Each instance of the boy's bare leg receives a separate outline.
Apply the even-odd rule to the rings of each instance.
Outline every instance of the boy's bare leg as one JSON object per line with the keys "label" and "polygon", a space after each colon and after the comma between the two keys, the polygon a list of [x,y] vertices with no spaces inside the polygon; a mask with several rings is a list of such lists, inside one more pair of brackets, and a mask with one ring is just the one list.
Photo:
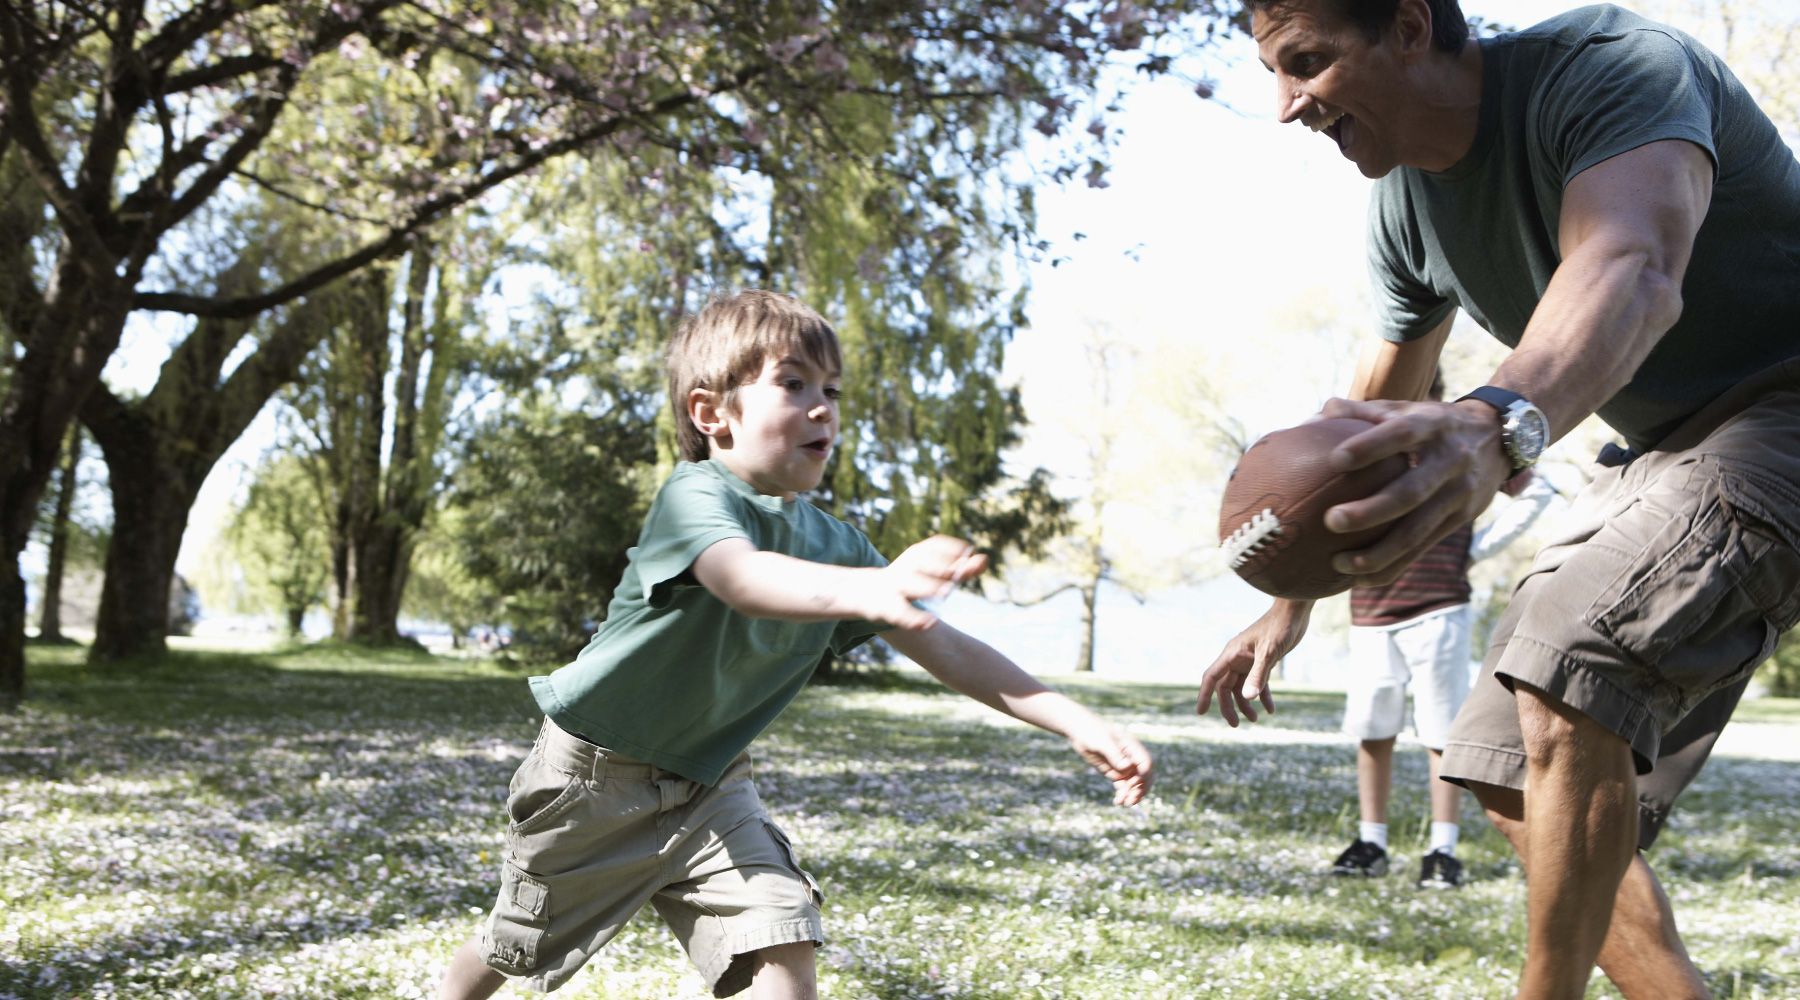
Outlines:
{"label": "boy's bare leg", "polygon": [[1428,749],[1429,782],[1432,820],[1436,822],[1460,823],[1461,787],[1453,783],[1439,780],[1443,751]]}
{"label": "boy's bare leg", "polygon": [[453,957],[438,990],[438,1000],[485,1000],[507,981],[505,975],[486,965],[479,955],[477,939],[472,938],[460,947]]}
{"label": "boy's bare leg", "polygon": [[817,1000],[815,955],[817,947],[809,941],[761,949],[753,954],[753,977],[751,993],[752,1000]]}
{"label": "boy's bare leg", "polygon": [[[1653,871],[1641,855],[1634,858],[1619,887],[1605,942],[1599,954],[1598,963],[1627,1000],[1711,1000],[1711,996],[1681,941],[1670,905]],[[1513,789],[1471,782],[1470,788],[1498,829],[1508,838],[1522,860],[1526,855],[1527,837],[1523,817],[1523,794]]]}
{"label": "boy's bare leg", "polygon": [[1391,792],[1392,766],[1396,738],[1360,741],[1357,764],[1360,820],[1370,823],[1386,823],[1389,800]]}

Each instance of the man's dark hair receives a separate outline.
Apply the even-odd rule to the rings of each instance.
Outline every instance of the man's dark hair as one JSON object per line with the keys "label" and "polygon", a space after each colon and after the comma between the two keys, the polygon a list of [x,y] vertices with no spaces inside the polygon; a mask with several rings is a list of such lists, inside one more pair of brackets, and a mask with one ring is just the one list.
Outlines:
{"label": "man's dark hair", "polygon": [[[1360,28],[1372,43],[1377,40],[1396,20],[1400,0],[1325,0],[1329,6],[1335,6],[1339,14]],[[1432,14],[1432,41],[1435,48],[1453,54],[1461,51],[1470,36],[1469,27],[1457,0],[1425,0]],[[1273,11],[1293,5],[1294,0],[1244,0],[1246,12]]]}

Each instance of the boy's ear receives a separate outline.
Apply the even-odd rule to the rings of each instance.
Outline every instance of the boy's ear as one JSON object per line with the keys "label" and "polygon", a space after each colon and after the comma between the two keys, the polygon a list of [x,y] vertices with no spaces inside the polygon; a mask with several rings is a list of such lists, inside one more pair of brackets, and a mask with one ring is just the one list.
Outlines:
{"label": "boy's ear", "polygon": [[724,415],[724,404],[719,394],[704,388],[695,388],[690,391],[687,402],[687,413],[694,426],[704,435],[718,444],[729,444],[729,428]]}

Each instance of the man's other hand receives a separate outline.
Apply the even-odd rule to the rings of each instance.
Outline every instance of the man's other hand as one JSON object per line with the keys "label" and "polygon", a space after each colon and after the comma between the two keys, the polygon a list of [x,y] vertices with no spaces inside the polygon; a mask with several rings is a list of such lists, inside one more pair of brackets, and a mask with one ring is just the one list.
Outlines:
{"label": "man's other hand", "polygon": [[1410,455],[1411,468],[1382,490],[1365,499],[1337,505],[1325,513],[1328,530],[1348,532],[1390,523],[1389,531],[1369,548],[1339,554],[1332,560],[1336,571],[1354,577],[1357,586],[1377,586],[1391,582],[1437,541],[1480,514],[1512,471],[1500,442],[1500,418],[1494,407],[1474,399],[1453,403],[1374,400],[1361,403],[1332,398],[1321,410],[1325,417],[1361,419],[1377,426],[1340,444],[1328,458],[1335,467],[1345,471],[1364,467],[1396,453]]}

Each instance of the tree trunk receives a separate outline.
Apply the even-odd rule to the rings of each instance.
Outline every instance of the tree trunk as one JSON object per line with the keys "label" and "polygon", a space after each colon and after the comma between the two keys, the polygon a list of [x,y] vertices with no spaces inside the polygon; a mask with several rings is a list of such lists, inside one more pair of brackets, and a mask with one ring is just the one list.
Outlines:
{"label": "tree trunk", "polygon": [[1096,612],[1099,578],[1097,577],[1080,588],[1082,603],[1082,617],[1081,621],[1082,637],[1075,668],[1076,672],[1087,673],[1094,672]]}
{"label": "tree trunk", "polygon": [[56,269],[52,296],[25,304],[11,303],[5,319],[25,353],[15,361],[0,404],[0,563],[0,706],[16,705],[25,695],[24,631],[26,623],[25,589],[17,563],[27,544],[43,492],[57,466],[65,434],[83,400],[98,383],[100,370],[119,342],[131,293],[141,271],[141,260],[127,261],[122,275],[115,260],[98,267],[65,245]]}
{"label": "tree trunk", "polygon": [[113,427],[105,437],[96,429],[109,469],[114,515],[112,535],[106,553],[103,585],[89,661],[97,663],[152,658],[165,652],[169,624],[171,583],[188,514],[198,483],[189,486],[180,472],[164,459],[147,421],[138,421],[129,429]]}
{"label": "tree trunk", "polygon": [[204,319],[166,362],[153,389],[144,399],[124,403],[103,386],[92,391],[82,409],[82,419],[102,447],[111,478],[115,523],[105,559],[105,576],[90,663],[157,656],[166,650],[171,581],[192,502],[216,462],[254,418],[275,390],[294,376],[301,359],[322,337],[322,295],[290,310],[258,348],[221,383],[222,364],[249,328],[245,321]]}
{"label": "tree trunk", "polygon": [[60,629],[61,594],[68,544],[68,528],[73,497],[77,487],[77,476],[82,447],[81,427],[77,424],[70,429],[57,503],[53,518],[39,628],[39,641],[50,643],[61,643],[65,641]]}
{"label": "tree trunk", "polygon": [[[400,336],[400,360],[393,383],[393,434],[384,468],[379,447],[386,406],[385,379],[390,357],[386,297],[369,300],[368,324],[358,326],[362,340],[356,354],[362,381],[360,396],[364,409],[351,482],[356,514],[351,520],[355,604],[349,635],[358,642],[382,645],[400,642],[398,620],[418,534],[429,506],[436,447],[441,434],[441,405],[449,363],[441,342],[454,334],[445,317],[450,284],[440,276],[438,301],[429,328],[425,316],[425,301],[434,265],[433,243],[421,238],[410,254]],[[421,394],[421,378],[428,354],[432,369]],[[385,487],[377,494],[372,487],[385,481]]]}
{"label": "tree trunk", "polygon": [[289,639],[300,639],[303,634],[303,625],[307,606],[302,605],[289,607],[286,612],[288,633]]}

